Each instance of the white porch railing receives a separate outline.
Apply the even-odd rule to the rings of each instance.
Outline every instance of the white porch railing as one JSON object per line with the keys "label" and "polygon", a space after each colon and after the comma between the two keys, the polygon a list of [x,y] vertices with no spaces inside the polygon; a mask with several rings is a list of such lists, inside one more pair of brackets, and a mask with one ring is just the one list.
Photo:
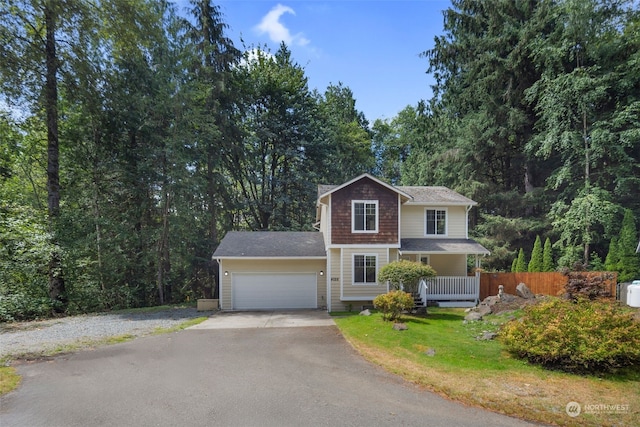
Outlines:
{"label": "white porch railing", "polygon": [[478,274],[475,276],[439,276],[420,281],[418,290],[423,301],[472,301],[475,303],[479,301],[480,285],[480,278]]}

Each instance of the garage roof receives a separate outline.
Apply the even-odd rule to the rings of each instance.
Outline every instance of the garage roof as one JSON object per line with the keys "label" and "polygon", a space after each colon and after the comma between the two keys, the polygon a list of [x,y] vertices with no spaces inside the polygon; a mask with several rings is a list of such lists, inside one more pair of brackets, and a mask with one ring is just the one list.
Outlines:
{"label": "garage roof", "polygon": [[400,253],[436,253],[459,254],[483,254],[487,255],[491,252],[472,239],[443,239],[421,238],[409,238],[405,239],[401,239],[401,244]]}
{"label": "garage roof", "polygon": [[227,233],[213,255],[213,259],[232,258],[326,258],[326,254],[323,236],[321,232],[269,232],[265,231],[251,232],[232,231]]}

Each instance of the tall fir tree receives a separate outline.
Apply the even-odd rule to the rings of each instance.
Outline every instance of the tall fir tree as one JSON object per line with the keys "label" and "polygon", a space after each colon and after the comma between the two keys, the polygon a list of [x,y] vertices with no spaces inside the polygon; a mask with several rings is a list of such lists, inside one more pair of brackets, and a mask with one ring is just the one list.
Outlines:
{"label": "tall fir tree", "polygon": [[524,250],[520,248],[517,259],[516,263],[516,267],[515,271],[518,272],[526,272],[527,270],[527,262],[525,257]]}
{"label": "tall fir tree", "polygon": [[530,261],[528,267],[528,272],[539,272],[543,271],[543,250],[541,240],[539,234],[536,238],[533,248]]}
{"label": "tall fir tree", "polygon": [[621,282],[630,281],[640,276],[640,254],[637,254],[636,251],[638,240],[635,221],[632,211],[627,208],[624,215],[618,239],[617,246],[619,257],[619,275],[618,280]]}
{"label": "tall fir tree", "polygon": [[616,271],[618,270],[620,258],[618,252],[618,243],[617,245],[618,240],[617,236],[613,236],[611,240],[609,246],[608,252],[605,259],[605,269],[608,271]]}

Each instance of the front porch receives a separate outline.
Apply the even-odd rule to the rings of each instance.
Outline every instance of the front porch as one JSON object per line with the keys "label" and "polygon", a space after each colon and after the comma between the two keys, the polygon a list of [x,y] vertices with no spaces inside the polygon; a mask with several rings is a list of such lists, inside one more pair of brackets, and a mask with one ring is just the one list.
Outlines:
{"label": "front porch", "polygon": [[418,286],[417,293],[423,306],[436,301],[440,307],[473,307],[479,302],[480,288],[480,274],[473,276],[439,276],[421,280]]}

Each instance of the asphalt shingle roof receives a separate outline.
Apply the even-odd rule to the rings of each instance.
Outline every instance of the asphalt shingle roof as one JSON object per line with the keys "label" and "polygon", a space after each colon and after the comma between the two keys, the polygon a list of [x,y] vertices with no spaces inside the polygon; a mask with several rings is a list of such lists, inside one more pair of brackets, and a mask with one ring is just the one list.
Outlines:
{"label": "asphalt shingle roof", "polygon": [[274,232],[262,231],[252,232],[232,231],[227,233],[214,253],[212,258],[241,257],[253,258],[293,257],[297,258],[304,257],[326,257],[323,236],[321,232],[288,232],[284,231]]}
{"label": "asphalt shingle roof", "polygon": [[476,202],[446,187],[436,186],[398,186],[397,189],[406,193],[414,198],[407,203],[421,203],[438,204],[475,205]]}
{"label": "asphalt shingle roof", "polygon": [[454,239],[444,238],[440,239],[428,238],[407,238],[401,240],[401,246],[400,251],[402,252],[445,253],[470,254],[489,254],[489,251],[473,239]]}
{"label": "asphalt shingle roof", "polygon": [[[411,196],[413,198],[406,203],[420,204],[465,205],[475,205],[476,202],[446,187],[438,186],[395,186],[397,190]],[[330,185],[322,184],[318,186],[318,198],[338,187],[338,185]]]}

